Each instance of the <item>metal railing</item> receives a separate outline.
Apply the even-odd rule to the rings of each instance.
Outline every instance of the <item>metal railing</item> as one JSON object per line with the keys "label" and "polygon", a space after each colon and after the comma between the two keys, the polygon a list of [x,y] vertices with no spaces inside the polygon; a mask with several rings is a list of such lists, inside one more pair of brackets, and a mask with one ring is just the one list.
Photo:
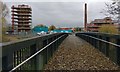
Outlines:
{"label": "metal railing", "polygon": [[103,53],[111,60],[115,63],[120,66],[120,35],[105,34],[101,33],[76,33],[76,37],[77,36],[83,39],[89,43]]}
{"label": "metal railing", "polygon": [[52,57],[53,53],[57,50],[58,46],[62,43],[61,42],[69,35],[65,33],[55,33],[57,34],[52,34],[48,35],[35,37],[27,39],[22,40],[17,42],[10,43],[2,45],[2,71],[6,71],[5,70],[12,72],[12,71],[23,70],[42,70],[44,67],[46,63],[47,65],[48,60]]}

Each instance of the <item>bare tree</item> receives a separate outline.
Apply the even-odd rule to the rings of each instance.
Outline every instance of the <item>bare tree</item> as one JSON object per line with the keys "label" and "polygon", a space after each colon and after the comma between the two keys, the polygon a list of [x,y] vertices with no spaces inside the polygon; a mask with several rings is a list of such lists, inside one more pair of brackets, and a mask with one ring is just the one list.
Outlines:
{"label": "bare tree", "polygon": [[0,14],[2,14],[2,17],[6,17],[8,15],[9,11],[9,10],[6,4],[0,1],[1,7],[0,6],[1,9]]}
{"label": "bare tree", "polygon": [[0,0],[0,42],[5,42],[10,40],[8,38],[5,34],[5,32],[7,28],[6,23],[7,23],[6,16],[8,16],[9,12],[9,10],[6,4],[4,3]]}
{"label": "bare tree", "polygon": [[2,19],[1,21],[2,15],[2,2],[0,0],[0,42],[2,42]]}
{"label": "bare tree", "polygon": [[104,3],[106,4],[106,8],[102,10],[104,11],[101,13],[103,13],[107,16],[109,16],[116,20],[117,20],[118,23],[120,23],[120,0],[112,0],[112,3],[108,4],[109,3]]}
{"label": "bare tree", "polygon": [[2,32],[4,32],[6,28],[5,23],[6,25],[6,21],[7,22],[5,17],[9,14],[9,10],[6,4],[1,1],[0,2],[0,10],[1,8],[0,13],[0,17],[2,28]]}

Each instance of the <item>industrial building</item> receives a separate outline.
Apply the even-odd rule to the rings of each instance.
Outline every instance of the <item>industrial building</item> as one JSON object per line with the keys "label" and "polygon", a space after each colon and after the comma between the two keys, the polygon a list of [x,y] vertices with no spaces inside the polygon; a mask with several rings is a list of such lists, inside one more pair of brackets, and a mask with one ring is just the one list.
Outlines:
{"label": "industrial building", "polygon": [[36,33],[41,32],[46,32],[47,34],[48,30],[48,27],[44,26],[37,26],[33,28],[32,31]]}
{"label": "industrial building", "polygon": [[31,22],[32,18],[32,10],[30,6],[22,4],[23,5],[14,6],[14,5],[11,7],[12,11],[11,10],[12,14],[12,31],[15,32],[19,32],[17,33],[22,32],[27,32],[31,30],[31,26],[32,20]]}
{"label": "industrial building", "polygon": [[85,3],[84,14],[84,31],[93,32],[98,32],[98,30],[102,25],[107,24],[111,24],[117,28],[119,32],[120,30],[120,24],[117,24],[119,23],[113,20],[111,19],[113,18],[107,17],[106,17],[102,19],[94,19],[96,20],[89,22],[91,23],[87,23],[87,13],[88,15],[87,10],[87,3]]}
{"label": "industrial building", "polygon": [[87,31],[96,32],[98,32],[98,29],[103,25],[107,24],[111,24],[117,27],[116,28],[120,27],[119,26],[119,24],[115,24],[117,23],[109,17],[106,17],[102,19],[96,19],[89,24],[87,24]]}

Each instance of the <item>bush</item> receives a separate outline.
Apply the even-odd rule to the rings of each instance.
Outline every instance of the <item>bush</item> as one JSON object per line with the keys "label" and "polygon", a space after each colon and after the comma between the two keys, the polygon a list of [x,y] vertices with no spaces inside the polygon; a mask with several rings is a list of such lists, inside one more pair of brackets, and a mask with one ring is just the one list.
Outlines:
{"label": "bush", "polygon": [[103,25],[99,28],[99,32],[106,33],[114,34],[118,34],[118,30],[114,25],[108,24],[110,25]]}

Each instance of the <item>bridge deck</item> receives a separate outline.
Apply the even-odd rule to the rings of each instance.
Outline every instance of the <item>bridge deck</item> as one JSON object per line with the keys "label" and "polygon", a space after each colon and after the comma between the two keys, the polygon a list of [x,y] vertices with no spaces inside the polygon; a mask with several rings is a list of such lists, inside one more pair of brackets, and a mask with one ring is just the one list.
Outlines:
{"label": "bridge deck", "polygon": [[77,70],[75,69],[82,70],[118,70],[118,66],[116,65],[110,60],[106,57],[100,52],[88,43],[81,39],[73,35],[71,35],[67,37],[59,47],[59,48],[55,54],[53,56],[45,67],[45,70]]}

